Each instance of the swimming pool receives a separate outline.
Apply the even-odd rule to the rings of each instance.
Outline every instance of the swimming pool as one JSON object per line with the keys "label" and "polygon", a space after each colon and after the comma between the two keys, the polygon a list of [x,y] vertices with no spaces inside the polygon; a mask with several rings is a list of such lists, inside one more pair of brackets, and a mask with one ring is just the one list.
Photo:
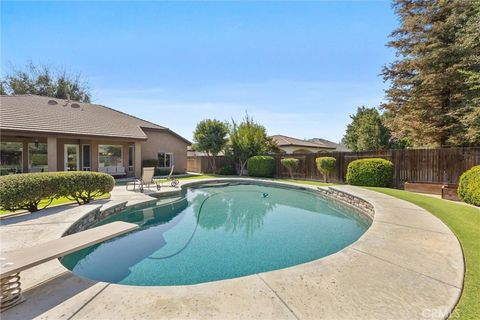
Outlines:
{"label": "swimming pool", "polygon": [[140,224],[140,229],[63,257],[60,262],[79,276],[99,281],[130,285],[150,286],[169,285],[186,285],[232,278],[279,269],[307,262],[335,253],[358,239],[369,226],[369,221],[361,216],[315,195],[312,191],[258,184],[228,183],[196,186],[183,190],[181,195],[169,198],[163,198],[142,208],[129,209],[101,221],[98,225],[120,220]]}

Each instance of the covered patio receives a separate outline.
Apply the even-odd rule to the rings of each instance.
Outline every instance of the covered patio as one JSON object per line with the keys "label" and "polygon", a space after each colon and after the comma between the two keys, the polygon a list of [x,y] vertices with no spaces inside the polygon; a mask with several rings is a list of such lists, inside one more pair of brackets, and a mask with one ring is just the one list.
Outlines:
{"label": "covered patio", "polygon": [[101,137],[55,135],[27,132],[23,133],[15,132],[9,133],[2,130],[2,140],[0,144],[0,151],[1,155],[0,170],[0,175],[33,172],[74,171],[95,171],[107,173],[117,177],[141,176],[141,140]]}

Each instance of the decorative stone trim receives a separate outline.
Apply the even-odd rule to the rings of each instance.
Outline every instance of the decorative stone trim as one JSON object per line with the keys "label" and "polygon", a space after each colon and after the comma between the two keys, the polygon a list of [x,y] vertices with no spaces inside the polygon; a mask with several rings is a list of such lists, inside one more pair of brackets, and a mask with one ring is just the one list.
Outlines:
{"label": "decorative stone trim", "polygon": [[125,209],[126,207],[127,201],[126,201],[110,206],[103,210],[99,207],[87,213],[83,217],[78,220],[67,229],[62,236],[66,236],[72,234],[88,229],[98,222],[104,219]]}
{"label": "decorative stone trim", "polygon": [[318,188],[319,195],[330,200],[332,200],[348,206],[363,213],[370,221],[373,221],[375,210],[373,205],[367,201],[359,197],[344,191],[330,187],[328,188]]}

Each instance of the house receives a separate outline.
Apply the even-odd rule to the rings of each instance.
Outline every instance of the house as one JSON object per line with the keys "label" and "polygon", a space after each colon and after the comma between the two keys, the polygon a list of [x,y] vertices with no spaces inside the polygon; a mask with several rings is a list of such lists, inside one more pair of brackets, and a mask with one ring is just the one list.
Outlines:
{"label": "house", "polygon": [[345,149],[342,145],[323,139],[316,138],[309,140],[304,140],[291,137],[283,135],[275,135],[270,137],[277,145],[281,151],[288,154],[299,153],[311,153],[324,152],[341,151],[345,151]]}
{"label": "house", "polygon": [[76,171],[76,170],[105,172],[117,177],[126,176],[141,176],[142,160],[156,159],[158,167],[169,168],[174,165],[176,172],[185,172],[187,164],[187,146],[191,144],[189,141],[167,128],[138,118],[102,105],[78,102],[33,95],[17,95],[11,96],[1,95],[0,100],[0,173],[5,174],[22,172],[59,171]]}
{"label": "house", "polygon": [[319,138],[312,138],[314,139],[309,139],[308,141],[323,145],[334,148],[334,151],[343,152],[348,152],[350,151],[344,144],[340,143],[336,143],[325,139]]}

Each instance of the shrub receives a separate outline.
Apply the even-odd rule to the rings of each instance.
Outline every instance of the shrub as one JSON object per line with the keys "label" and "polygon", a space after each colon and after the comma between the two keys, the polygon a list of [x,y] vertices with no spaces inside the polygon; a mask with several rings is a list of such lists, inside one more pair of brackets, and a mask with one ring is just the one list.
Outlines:
{"label": "shrub", "polygon": [[335,169],[336,163],[336,159],[333,157],[318,157],[320,158],[316,158],[316,166],[318,171],[324,175],[325,182],[328,182],[328,177],[333,170]]}
{"label": "shrub", "polygon": [[156,159],[144,159],[146,160],[142,160],[142,167],[157,167],[158,163],[158,160]]}
{"label": "shrub", "polygon": [[[111,191],[114,185],[114,181],[113,177],[107,174],[94,172],[51,172],[47,173],[30,173],[4,176],[0,177],[0,209],[11,211],[20,210],[26,210],[33,212],[46,207],[50,204],[53,199],[63,197],[74,200],[79,204],[87,203],[96,197],[100,196]],[[42,200],[46,202],[42,208],[38,208]]]}
{"label": "shrub", "polygon": [[172,168],[163,168],[155,167],[154,172],[154,176],[164,176],[169,174],[171,169]]}
{"label": "shrub", "polygon": [[286,167],[288,171],[291,178],[293,179],[293,171],[299,166],[300,160],[295,158],[283,158],[285,159],[281,159],[281,164]]}
{"label": "shrub", "polygon": [[346,180],[348,184],[362,186],[385,187],[391,186],[393,178],[393,162],[379,158],[370,158],[368,159],[362,159],[353,161],[349,164],[347,169]]}
{"label": "shrub", "polygon": [[57,193],[59,184],[58,176],[52,173],[28,173],[26,174],[19,174],[3,176],[0,177],[0,208],[8,211],[23,210],[27,210],[31,212],[38,211],[39,207],[40,201],[45,200],[48,202],[42,208],[47,207],[54,198],[58,197]]}
{"label": "shrub", "polygon": [[465,202],[476,206],[480,206],[480,165],[477,165],[466,171],[460,176],[459,184],[458,189],[458,194],[460,198]]}
{"label": "shrub", "polygon": [[248,159],[247,164],[248,175],[254,177],[273,177],[275,173],[275,159],[270,156],[253,156]]}
{"label": "shrub", "polygon": [[223,166],[222,166],[219,171],[218,174],[221,175],[236,175],[236,171],[233,165],[231,164],[227,164]]}
{"label": "shrub", "polygon": [[88,203],[92,200],[109,192],[113,189],[115,182],[112,176],[104,173],[92,172],[72,171],[74,172],[57,172],[61,179],[59,195],[75,201],[80,205]]}

